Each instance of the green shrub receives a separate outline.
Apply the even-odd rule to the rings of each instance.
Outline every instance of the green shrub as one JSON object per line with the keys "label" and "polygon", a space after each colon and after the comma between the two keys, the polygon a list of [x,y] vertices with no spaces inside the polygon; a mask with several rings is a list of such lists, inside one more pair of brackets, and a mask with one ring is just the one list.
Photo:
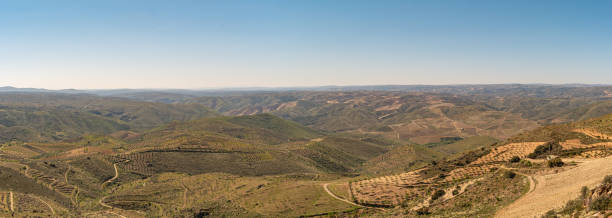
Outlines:
{"label": "green shrub", "polygon": [[458,189],[454,189],[452,192],[453,195],[458,195],[459,194],[459,190]]}
{"label": "green shrub", "polygon": [[561,159],[562,158],[557,157],[547,161],[548,166],[552,168],[555,167],[561,167],[565,164],[564,163]]}
{"label": "green shrub", "polygon": [[558,218],[558,217],[555,212],[554,210],[550,210],[546,212],[542,217],[543,218]]}
{"label": "green shrub", "polygon": [[447,193],[444,190],[440,189],[441,190],[436,190],[433,194],[431,199],[434,200],[436,200],[445,195]]}
{"label": "green shrub", "polygon": [[574,212],[583,210],[584,209],[583,204],[584,202],[581,200],[571,200],[569,201],[568,201],[560,213],[569,215],[574,214]]}
{"label": "green shrub", "polygon": [[527,160],[523,160],[525,159],[521,160],[520,161],[520,165],[524,167],[532,167],[533,165],[533,163]]}
{"label": "green shrub", "polygon": [[422,207],[418,209],[417,208],[416,213],[419,215],[426,215],[430,214],[429,209],[426,207]]}
{"label": "green shrub", "polygon": [[516,177],[516,173],[515,173],[511,171],[506,171],[504,172],[504,176],[505,178],[509,178],[511,179]]}
{"label": "green shrub", "polygon": [[581,197],[583,200],[587,198],[590,191],[588,187],[584,186],[581,189]]}
{"label": "green shrub", "polygon": [[605,196],[601,196],[592,201],[590,208],[593,210],[604,211],[608,209],[610,202],[611,201],[609,197]]}
{"label": "green shrub", "polygon": [[563,149],[561,145],[557,142],[548,142],[550,143],[545,143],[547,144],[537,146],[533,153],[529,153],[528,157],[533,159],[541,157],[545,155],[552,154],[553,154],[562,150]]}
{"label": "green shrub", "polygon": [[516,163],[520,161],[521,160],[520,157],[516,156],[514,156],[508,161],[511,163]]}
{"label": "green shrub", "polygon": [[604,177],[603,184],[612,184],[612,175],[608,175]]}

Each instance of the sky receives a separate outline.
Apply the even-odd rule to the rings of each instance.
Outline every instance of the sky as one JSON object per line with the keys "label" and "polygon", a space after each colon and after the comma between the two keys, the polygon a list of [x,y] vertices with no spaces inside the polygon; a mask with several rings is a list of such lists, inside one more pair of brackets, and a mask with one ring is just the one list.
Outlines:
{"label": "sky", "polygon": [[275,1],[259,0],[243,1],[223,0],[219,1],[91,0],[84,1],[4,0],[0,2],[0,86],[28,87],[53,89],[170,88],[192,89],[234,87],[279,87],[341,85],[424,84],[573,83],[612,84],[612,1],[514,0],[481,1],[455,0],[369,0],[293,0]]}

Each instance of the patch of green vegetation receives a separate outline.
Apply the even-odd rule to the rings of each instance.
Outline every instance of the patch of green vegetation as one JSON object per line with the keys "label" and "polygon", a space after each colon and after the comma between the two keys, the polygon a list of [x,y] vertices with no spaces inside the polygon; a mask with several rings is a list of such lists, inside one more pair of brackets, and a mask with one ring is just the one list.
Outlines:
{"label": "patch of green vegetation", "polygon": [[401,145],[403,146],[398,146],[383,154],[370,160],[363,164],[362,170],[364,173],[376,175],[398,173],[404,172],[423,167],[436,160],[440,160],[447,155],[421,145]]}
{"label": "patch of green vegetation", "polygon": [[494,138],[487,136],[475,136],[462,139],[458,140],[444,141],[449,143],[436,144],[435,146],[432,146],[432,149],[440,152],[445,153],[451,156],[455,156],[463,152],[469,151],[483,147],[488,146],[499,141]]}
{"label": "patch of green vegetation", "polygon": [[548,167],[552,168],[555,167],[561,167],[565,164],[564,163],[561,159],[562,158],[556,157],[552,159],[547,161],[547,162]]}
{"label": "patch of green vegetation", "polygon": [[443,202],[435,203],[429,207],[430,216],[441,217],[478,217],[491,216],[500,208],[511,203],[525,193],[529,189],[529,184],[525,181],[523,176],[517,175],[511,178],[501,172],[487,175],[483,180],[479,181],[474,184],[467,187],[464,193],[463,193]]}
{"label": "patch of green vegetation", "polygon": [[541,145],[537,146],[535,150],[527,156],[533,159],[540,158],[544,157],[548,155],[558,155],[563,149],[563,147],[557,142],[548,142],[548,143]]}

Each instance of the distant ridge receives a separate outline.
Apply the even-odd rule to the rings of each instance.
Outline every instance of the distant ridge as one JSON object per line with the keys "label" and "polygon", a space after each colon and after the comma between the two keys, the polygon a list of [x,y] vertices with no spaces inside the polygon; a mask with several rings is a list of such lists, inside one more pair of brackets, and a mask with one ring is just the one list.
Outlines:
{"label": "distant ridge", "polygon": [[73,94],[93,94],[103,96],[115,96],[120,97],[124,95],[132,95],[136,93],[165,93],[195,96],[217,96],[264,92],[310,91],[386,91],[409,92],[443,93],[460,94],[492,94],[515,95],[528,93],[540,97],[557,97],[559,92],[565,97],[574,97],[573,92],[581,90],[588,92],[591,96],[596,95],[605,96],[612,92],[612,84],[463,84],[441,85],[366,85],[344,86],[333,86],[287,87],[254,87],[232,88],[189,89],[89,89],[85,90],[73,89],[66,89],[54,90],[39,88],[18,88],[10,86],[0,87],[0,92],[47,92]]}

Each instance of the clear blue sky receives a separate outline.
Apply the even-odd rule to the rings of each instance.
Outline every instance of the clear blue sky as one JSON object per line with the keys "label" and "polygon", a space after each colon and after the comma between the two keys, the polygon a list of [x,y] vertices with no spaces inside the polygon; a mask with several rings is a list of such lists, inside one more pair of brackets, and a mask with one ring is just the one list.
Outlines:
{"label": "clear blue sky", "polygon": [[513,0],[467,1],[460,0],[342,1],[338,0],[234,1],[152,1],[109,0],[49,1],[16,0],[0,2],[0,86],[51,88],[193,88],[259,86],[275,87],[288,86],[400,84],[528,83],[612,83],[612,1]]}

